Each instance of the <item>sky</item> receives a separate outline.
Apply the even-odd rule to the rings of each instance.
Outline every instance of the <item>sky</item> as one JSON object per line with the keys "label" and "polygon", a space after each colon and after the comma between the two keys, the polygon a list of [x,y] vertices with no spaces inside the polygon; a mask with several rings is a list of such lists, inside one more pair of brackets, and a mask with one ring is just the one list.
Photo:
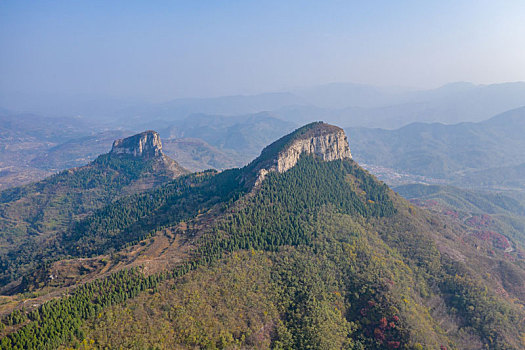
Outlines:
{"label": "sky", "polygon": [[334,82],[351,82],[383,86],[397,86],[430,88],[456,81],[466,81],[483,84],[525,80],[525,1],[444,0],[434,1],[329,1],[310,1],[306,0],[278,1],[191,0],[187,1],[73,1],[50,1],[0,0],[0,94],[67,95],[106,96],[118,98],[134,98],[157,102],[182,97],[204,97],[279,91]]}

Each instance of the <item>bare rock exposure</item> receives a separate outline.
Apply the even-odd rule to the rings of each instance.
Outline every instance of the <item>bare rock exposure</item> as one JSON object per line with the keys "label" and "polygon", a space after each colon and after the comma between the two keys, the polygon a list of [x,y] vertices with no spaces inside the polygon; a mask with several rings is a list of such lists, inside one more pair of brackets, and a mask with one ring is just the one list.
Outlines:
{"label": "bare rock exposure", "polygon": [[162,145],[159,134],[153,130],[150,130],[134,135],[130,137],[114,141],[111,152],[115,154],[129,154],[138,157],[142,157],[147,159],[159,157],[163,155],[162,149]]}
{"label": "bare rock exposure", "polygon": [[330,161],[340,159],[351,159],[352,157],[347,138],[343,129],[332,125],[321,122],[315,122],[298,129],[294,132],[278,140],[264,149],[259,157],[247,167],[252,168],[257,175],[255,185],[259,184],[269,172],[276,171],[280,173],[285,172],[296,165],[302,154],[310,154],[325,161]]}

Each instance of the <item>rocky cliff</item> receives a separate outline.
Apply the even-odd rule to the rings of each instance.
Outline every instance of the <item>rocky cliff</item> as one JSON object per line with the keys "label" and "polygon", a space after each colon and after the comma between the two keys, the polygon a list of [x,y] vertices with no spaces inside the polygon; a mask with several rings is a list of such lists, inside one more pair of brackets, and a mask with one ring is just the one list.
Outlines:
{"label": "rocky cliff", "polygon": [[274,171],[282,173],[295,166],[302,154],[310,154],[325,161],[330,161],[340,159],[352,159],[348,141],[343,129],[338,127],[321,122],[316,122],[304,126],[278,140],[267,147],[263,150],[258,158],[248,166],[252,173],[256,175],[255,185],[259,184],[265,177],[267,173]]}
{"label": "rocky cliff", "polygon": [[142,157],[148,159],[159,157],[163,155],[162,149],[162,145],[159,134],[153,130],[150,130],[122,139],[114,141],[111,152],[113,154],[129,154],[138,157]]}
{"label": "rocky cliff", "polygon": [[142,176],[143,182],[148,181],[159,182],[155,179],[163,177],[161,182],[170,179],[189,173],[188,171],[182,167],[175,161],[163,153],[162,149],[162,145],[159,134],[153,130],[149,130],[123,139],[114,140],[111,152],[108,155],[130,155],[144,161],[144,164],[148,164],[148,170],[153,176]]}

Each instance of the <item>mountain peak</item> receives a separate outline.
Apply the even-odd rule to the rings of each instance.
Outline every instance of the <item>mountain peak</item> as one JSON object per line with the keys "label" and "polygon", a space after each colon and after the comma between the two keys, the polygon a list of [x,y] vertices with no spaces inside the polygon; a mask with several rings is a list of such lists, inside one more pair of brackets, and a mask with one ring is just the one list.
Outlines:
{"label": "mountain peak", "polygon": [[129,154],[138,157],[142,157],[147,159],[159,157],[163,155],[162,149],[162,145],[159,134],[155,131],[150,130],[122,139],[115,140],[112,147],[111,154]]}
{"label": "mountain peak", "polygon": [[325,161],[329,161],[339,159],[351,159],[352,157],[347,138],[343,129],[323,122],[315,122],[306,125],[283,137],[263,149],[260,156],[248,165],[248,169],[253,170],[250,172],[257,174],[256,185],[262,181],[268,172],[275,171],[282,173],[295,166],[300,157],[303,153],[313,155]]}

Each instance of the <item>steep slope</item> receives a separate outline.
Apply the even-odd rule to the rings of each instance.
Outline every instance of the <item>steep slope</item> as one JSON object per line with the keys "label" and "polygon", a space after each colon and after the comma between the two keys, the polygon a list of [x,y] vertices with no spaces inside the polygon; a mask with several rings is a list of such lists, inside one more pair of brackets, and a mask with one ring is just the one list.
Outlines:
{"label": "steep slope", "polygon": [[311,154],[325,161],[329,161],[339,159],[350,159],[352,158],[347,139],[342,129],[331,125],[319,122],[309,124],[298,129],[292,133],[285,136],[263,149],[260,156],[252,162],[246,168],[246,176],[257,174],[255,184],[262,182],[267,174],[274,171],[281,173],[285,172],[295,166],[300,158],[304,154]]}
{"label": "steep slope", "polygon": [[0,214],[2,278],[3,284],[18,275],[10,270],[14,264],[19,264],[29,258],[23,252],[36,249],[40,246],[48,244],[56,234],[65,230],[76,220],[124,195],[140,192],[159,185],[188,172],[162,153],[162,147],[157,132],[149,131],[128,138],[115,141],[111,152],[100,156],[88,165],[64,171],[39,182],[6,190],[0,193]]}
{"label": "steep slope", "polygon": [[[267,147],[260,157],[244,168],[186,175],[147,193],[124,198],[101,209],[79,222],[65,237],[84,259],[70,259],[69,263],[104,262],[108,268],[99,270],[99,280],[78,278],[78,288],[69,290],[70,296],[51,301],[29,312],[17,311],[4,318],[2,348],[55,348],[62,344],[79,347],[140,348],[309,348],[386,349],[403,348],[520,349],[523,332],[522,283],[525,279],[522,259],[514,252],[488,256],[462,238],[467,234],[460,225],[454,225],[436,215],[414,207],[357,165],[351,158],[348,143],[340,128],[313,122]],[[64,287],[48,283],[48,292],[60,293]],[[63,260],[49,265],[58,275]],[[39,305],[46,299],[37,297],[25,304]],[[266,176],[256,181],[263,168]]]}

